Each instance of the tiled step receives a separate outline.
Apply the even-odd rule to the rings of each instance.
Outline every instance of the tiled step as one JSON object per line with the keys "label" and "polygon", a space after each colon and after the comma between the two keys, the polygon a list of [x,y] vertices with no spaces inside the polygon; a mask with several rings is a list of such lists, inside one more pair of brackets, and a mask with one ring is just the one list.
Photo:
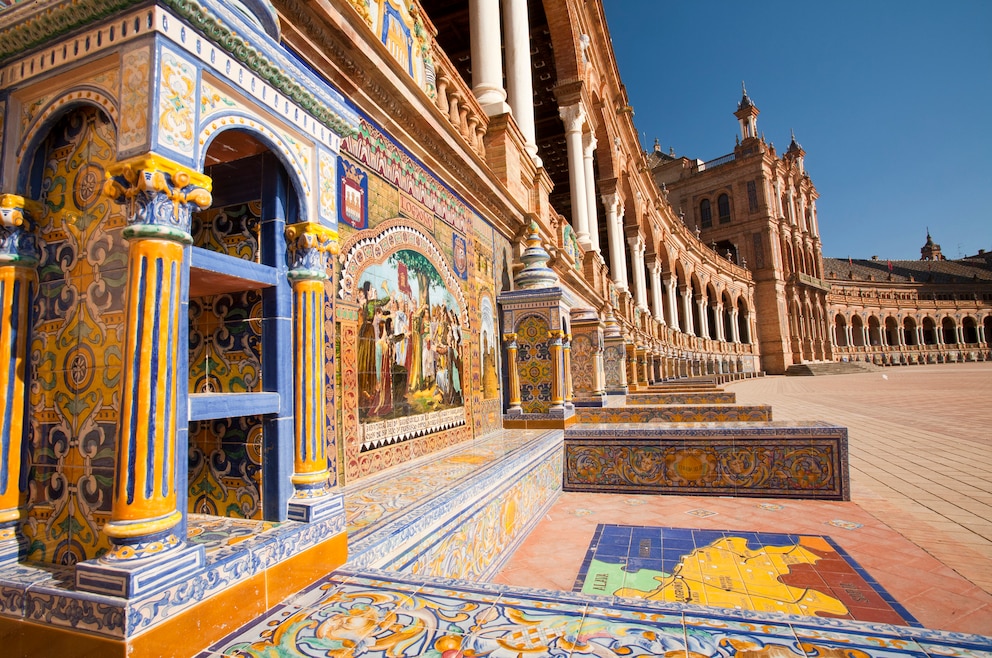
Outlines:
{"label": "tiled step", "polygon": [[785,373],[788,376],[814,376],[823,375],[854,374],[868,372],[875,372],[880,370],[877,366],[866,362],[826,362],[822,363],[809,363],[795,364],[788,367]]}
{"label": "tiled step", "polygon": [[201,652],[198,658],[233,655],[305,655],[299,648],[321,647],[322,655],[377,656],[629,656],[858,656],[863,658],[986,657],[992,649],[992,637],[875,623],[742,610],[706,608],[698,605],[532,589],[383,572],[339,570]]}
{"label": "tiled step", "polygon": [[[440,457],[432,455],[429,461],[416,461],[344,490],[349,528],[349,568],[381,568],[391,571],[484,580],[494,574],[558,496],[562,481],[562,431],[501,432]],[[514,438],[523,435],[531,438],[525,441]]]}
{"label": "tiled step", "polygon": [[620,407],[586,408],[576,408],[575,415],[578,423],[632,423],[655,422],[682,423],[697,422],[751,422],[772,420],[772,408],[767,405],[723,405],[711,404],[690,405],[636,405]]}
{"label": "tiled step", "polygon": [[850,494],[846,428],[821,422],[769,422],[748,423],[696,423],[678,424],[626,423],[578,424],[565,429],[564,491],[739,496],[849,500]]}

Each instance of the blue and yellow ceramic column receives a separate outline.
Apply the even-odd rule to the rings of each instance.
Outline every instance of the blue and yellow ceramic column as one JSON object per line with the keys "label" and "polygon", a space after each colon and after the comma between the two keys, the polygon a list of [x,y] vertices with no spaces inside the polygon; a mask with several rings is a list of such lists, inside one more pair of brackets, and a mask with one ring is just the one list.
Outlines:
{"label": "blue and yellow ceramic column", "polygon": [[294,307],[294,343],[295,415],[294,472],[291,479],[295,491],[288,504],[289,519],[305,522],[313,522],[344,514],[343,496],[330,487],[326,446],[325,357],[324,312],[325,283],[328,279],[328,257],[337,251],[337,232],[318,223],[304,222],[286,227],[286,239],[290,263],[288,275],[293,285]]}
{"label": "blue and yellow ceramic column", "polygon": [[0,565],[16,562],[19,554],[18,525],[21,519],[21,485],[22,448],[26,418],[27,346],[31,326],[30,309],[37,281],[36,266],[39,260],[39,253],[31,228],[31,220],[41,214],[42,206],[18,195],[4,194],[0,196]]}
{"label": "blue and yellow ceramic column", "polygon": [[185,272],[184,251],[191,241],[190,226],[192,208],[204,209],[211,204],[211,179],[156,155],[145,155],[120,163],[109,171],[104,193],[125,206],[129,224],[123,232],[129,246],[125,325],[126,329],[111,520],[102,530],[109,536],[113,547],[104,557],[77,565],[77,587],[82,590],[131,597],[163,587],[200,570],[204,564],[203,547],[187,545],[177,531],[184,516],[177,506],[177,434],[178,367],[182,333],[180,324]]}
{"label": "blue and yellow ceramic column", "polygon": [[504,333],[503,338],[507,355],[508,381],[508,414],[522,414],[519,369],[517,358],[518,350],[517,337],[517,333]]}

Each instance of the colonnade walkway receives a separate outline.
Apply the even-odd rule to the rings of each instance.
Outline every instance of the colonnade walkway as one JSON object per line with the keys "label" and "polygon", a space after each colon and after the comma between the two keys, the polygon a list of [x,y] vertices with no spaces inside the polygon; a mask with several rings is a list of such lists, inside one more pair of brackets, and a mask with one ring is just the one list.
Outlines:
{"label": "colonnade walkway", "polygon": [[[414,462],[346,493],[352,550],[348,566],[289,598],[203,652],[200,656],[501,656],[743,656],[755,651],[782,656],[992,656],[992,553],[992,363],[889,368],[875,373],[821,377],[751,379],[729,385],[740,404],[771,403],[778,420],[820,419],[848,426],[852,491],[851,502],[555,492],[546,500],[531,500],[534,518],[512,542],[493,533],[458,535],[467,504],[477,490],[489,490],[492,500],[510,499],[508,463],[521,472],[541,473],[537,456],[555,462],[561,431],[503,432],[432,461]],[[455,565],[462,575],[478,562],[477,574],[460,580],[440,577],[431,565]],[[418,559],[417,541],[447,547],[432,562]],[[503,548],[512,554],[481,564]]]}

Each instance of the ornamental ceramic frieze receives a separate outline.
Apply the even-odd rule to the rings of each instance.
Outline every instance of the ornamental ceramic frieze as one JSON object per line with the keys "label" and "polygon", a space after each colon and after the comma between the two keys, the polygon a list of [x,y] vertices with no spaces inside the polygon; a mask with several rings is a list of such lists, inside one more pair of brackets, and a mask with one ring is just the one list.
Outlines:
{"label": "ornamental ceramic frieze", "polygon": [[190,241],[191,214],[194,209],[205,209],[212,203],[210,178],[161,157],[149,154],[119,163],[108,170],[108,179],[104,185],[104,193],[126,208],[129,224],[124,237],[139,236],[166,238],[186,243]]}
{"label": "ornamental ceramic frieze", "polygon": [[32,233],[32,219],[40,217],[44,208],[38,203],[17,195],[5,194],[0,196],[0,265],[13,264],[31,267],[38,263],[40,255],[36,241]]}
{"label": "ornamental ceramic frieze", "polygon": [[288,276],[292,279],[310,279],[329,280],[328,271],[329,257],[338,253],[337,235],[334,231],[318,223],[306,222],[291,225],[286,228],[286,238],[290,269]]}

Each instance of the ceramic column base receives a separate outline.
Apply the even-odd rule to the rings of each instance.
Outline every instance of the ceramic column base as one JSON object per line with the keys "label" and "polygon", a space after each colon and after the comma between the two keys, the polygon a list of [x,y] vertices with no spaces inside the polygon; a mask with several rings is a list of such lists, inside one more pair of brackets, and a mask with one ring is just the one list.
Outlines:
{"label": "ceramic column base", "polygon": [[130,560],[108,560],[101,558],[80,563],[76,567],[76,590],[126,598],[134,598],[165,588],[202,570],[205,565],[205,554],[203,546],[184,544],[177,548],[156,556]]}

